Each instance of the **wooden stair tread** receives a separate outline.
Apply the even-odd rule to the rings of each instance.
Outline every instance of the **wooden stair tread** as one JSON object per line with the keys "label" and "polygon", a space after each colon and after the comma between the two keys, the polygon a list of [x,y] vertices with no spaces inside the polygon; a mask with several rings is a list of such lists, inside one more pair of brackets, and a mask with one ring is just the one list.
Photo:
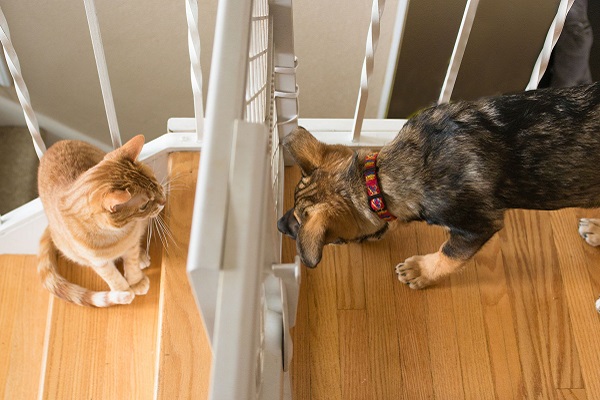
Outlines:
{"label": "wooden stair tread", "polygon": [[[160,285],[160,272],[161,250],[160,245],[154,242],[150,249],[151,265],[144,271],[150,279],[150,290],[145,296],[136,296],[132,304],[105,308],[93,308],[77,306],[55,298],[50,299],[51,314],[48,321],[46,351],[46,363],[40,390],[44,399],[71,398],[134,399],[149,399],[153,396],[156,337],[158,322],[158,309]],[[75,266],[63,259],[58,262],[61,273],[67,279],[94,290],[107,290],[107,285],[91,269]]]}
{"label": "wooden stair tread", "polygon": [[37,397],[43,354],[44,333],[48,312],[49,295],[42,287],[37,272],[37,262],[35,256],[12,255],[1,255],[0,260],[0,398],[7,399],[33,399]]}
{"label": "wooden stair tread", "polygon": [[[156,233],[150,246],[151,266],[145,270],[150,279],[150,291],[144,296],[136,296],[132,304],[101,309],[77,306],[53,297],[42,287],[37,272],[36,256],[0,255],[0,397],[14,399],[96,398],[107,399],[136,399],[207,398],[211,363],[210,345],[187,278],[186,260],[199,159],[198,151],[169,154],[169,174],[176,177],[163,217],[173,233],[168,248],[164,251]],[[60,273],[71,281],[93,290],[107,290],[107,285],[91,269],[79,267],[61,258],[59,262]]]}
{"label": "wooden stair tread", "polygon": [[173,187],[170,193],[165,211],[165,220],[171,231],[173,240],[163,254],[161,286],[161,323],[159,334],[158,376],[156,380],[156,398],[161,399],[181,398],[186,399],[204,399],[208,397],[208,392],[212,354],[209,342],[187,278],[186,263],[188,250],[195,191],[200,154],[196,152],[180,152],[169,154],[169,169]]}

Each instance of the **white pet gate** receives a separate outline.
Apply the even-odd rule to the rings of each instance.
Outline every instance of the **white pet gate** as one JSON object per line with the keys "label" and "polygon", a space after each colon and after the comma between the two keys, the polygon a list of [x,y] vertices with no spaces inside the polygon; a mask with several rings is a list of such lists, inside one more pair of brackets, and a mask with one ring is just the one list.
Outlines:
{"label": "white pet gate", "polygon": [[[197,0],[186,0],[195,119],[169,119],[167,134],[146,144],[140,158],[153,167],[160,180],[166,175],[167,154],[176,151],[202,151],[187,269],[214,349],[210,399],[270,399],[291,398],[289,370],[292,348],[289,328],[294,325],[299,285],[299,264],[280,264],[281,236],[276,230],[276,220],[282,213],[283,155],[278,142],[298,124],[298,91],[295,75],[297,61],[294,55],[292,0],[223,0],[219,2],[209,88],[205,115],[202,100]],[[374,0],[356,111],[354,120],[302,120],[302,124],[324,142],[370,147],[379,147],[391,140],[405,120],[364,120],[369,78],[373,69],[373,57],[379,37],[379,24],[385,1]],[[38,199],[0,217],[0,254],[36,254],[40,237],[47,223],[40,203]],[[21,73],[17,55],[11,43],[7,22],[0,8],[0,39],[38,156],[42,157],[45,148]],[[121,142],[95,8],[93,0],[84,0],[113,146],[119,146]],[[440,96],[439,103],[447,102],[450,98],[478,5],[478,0],[468,0]],[[544,72],[573,0],[562,0],[526,89],[535,89]],[[400,0],[384,93],[388,101],[394,68],[410,0]]]}

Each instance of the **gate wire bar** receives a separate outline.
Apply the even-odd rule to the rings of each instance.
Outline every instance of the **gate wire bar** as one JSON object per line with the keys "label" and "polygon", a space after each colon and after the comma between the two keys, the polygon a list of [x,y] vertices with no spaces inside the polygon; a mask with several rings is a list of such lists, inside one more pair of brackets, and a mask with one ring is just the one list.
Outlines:
{"label": "gate wire bar", "polygon": [[[273,27],[273,62],[275,74],[274,81],[276,112],[276,124],[280,140],[294,130],[298,125],[299,106],[298,101],[298,88],[296,78],[296,69],[299,61],[295,58],[293,28],[293,11],[292,0],[270,0],[269,6]],[[293,164],[288,154],[284,154],[286,166]]]}
{"label": "gate wire bar", "polygon": [[556,14],[550,26],[543,46],[534,66],[529,83],[526,88],[526,90],[531,90],[536,89],[547,68],[552,51],[563,29],[567,15],[574,1],[575,0],[561,0]]}
{"label": "gate wire bar", "polygon": [[366,51],[361,74],[361,81],[354,119],[352,141],[357,143],[360,139],[360,135],[365,114],[368,95],[368,89],[369,81],[373,71],[374,63],[374,55],[378,44],[380,32],[380,22],[385,6],[385,0],[373,0],[371,16],[371,21],[368,32],[366,44]]}
{"label": "gate wire bar", "polygon": [[197,0],[186,0],[186,14],[188,29],[188,44],[190,60],[190,66],[191,82],[194,104],[194,111],[197,139],[199,142],[202,138],[204,127],[203,85],[203,80],[201,66],[201,44],[199,31],[198,4]]}
{"label": "gate wire bar", "polygon": [[480,0],[468,0],[465,9],[457,37],[446,75],[438,101],[438,104],[448,103],[452,94],[463,57],[474,21],[479,1]]}
{"label": "gate wire bar", "polygon": [[41,158],[46,151],[46,147],[41,136],[38,122],[32,107],[29,93],[27,87],[23,78],[19,60],[11,40],[8,24],[4,14],[0,7],[0,41],[3,47],[6,60],[8,66],[14,82],[17,95],[23,111],[26,123],[31,135],[37,156]]}
{"label": "gate wire bar", "polygon": [[94,0],[84,0],[84,4],[95,58],[98,72],[101,89],[107,117],[113,148],[119,148],[122,144],[114,103],[108,72],[96,10]]}

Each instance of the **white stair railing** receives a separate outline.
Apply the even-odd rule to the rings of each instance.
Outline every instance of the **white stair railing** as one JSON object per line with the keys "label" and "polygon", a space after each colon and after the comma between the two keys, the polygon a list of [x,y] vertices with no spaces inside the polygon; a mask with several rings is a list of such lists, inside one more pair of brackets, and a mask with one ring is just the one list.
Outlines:
{"label": "white stair railing", "polygon": [[546,70],[549,62],[552,51],[562,31],[568,13],[574,1],[575,0],[562,0],[559,4],[557,12],[550,26],[541,51],[537,59],[532,72],[530,80],[526,88],[526,90],[536,89]]}
{"label": "white stair railing", "polygon": [[198,5],[197,0],[186,0],[186,12],[188,31],[188,45],[190,61],[190,70],[192,91],[193,95],[195,120],[197,139],[201,140],[204,127],[203,84],[202,80],[201,59],[201,47],[199,30],[198,26],[199,22],[198,15]]}
{"label": "white stair railing", "polygon": [[382,89],[377,118],[381,119],[385,118],[388,110],[391,97],[394,79],[405,29],[410,0],[400,0],[398,3],[392,38],[392,42],[390,48],[390,52],[383,85]]}
{"label": "white stair railing", "polygon": [[0,7],[0,41],[2,45],[7,64],[15,85],[16,92],[24,114],[26,123],[31,135],[36,153],[40,159],[46,151],[46,147],[41,136],[38,122],[32,107],[29,93],[27,87],[23,78],[19,60],[11,40],[7,21]]}
{"label": "white stair railing", "polygon": [[84,0],[84,4],[95,58],[97,67],[101,90],[108,122],[113,148],[119,148],[122,144],[112,92],[104,50],[102,42],[100,29],[94,0]]}
{"label": "white stair railing", "polygon": [[368,96],[370,78],[372,74],[374,66],[374,58],[379,39],[380,31],[380,25],[381,17],[383,13],[385,5],[385,0],[373,0],[371,14],[371,19],[366,42],[366,50],[361,75],[360,88],[354,118],[354,123],[352,131],[352,142],[359,142],[360,136],[365,113]]}
{"label": "white stair railing", "polygon": [[480,0],[467,0],[461,23],[455,44],[441,91],[438,101],[438,104],[447,103],[450,99],[462,61],[466,47],[474,21],[479,1]]}

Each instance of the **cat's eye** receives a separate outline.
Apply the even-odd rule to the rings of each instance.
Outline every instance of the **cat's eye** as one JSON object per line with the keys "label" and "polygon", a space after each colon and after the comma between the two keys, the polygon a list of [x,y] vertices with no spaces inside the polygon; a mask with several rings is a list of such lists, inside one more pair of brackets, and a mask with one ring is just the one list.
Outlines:
{"label": "cat's eye", "polygon": [[148,207],[149,203],[149,200],[147,201],[141,206],[140,206],[139,210],[141,211],[145,211]]}

